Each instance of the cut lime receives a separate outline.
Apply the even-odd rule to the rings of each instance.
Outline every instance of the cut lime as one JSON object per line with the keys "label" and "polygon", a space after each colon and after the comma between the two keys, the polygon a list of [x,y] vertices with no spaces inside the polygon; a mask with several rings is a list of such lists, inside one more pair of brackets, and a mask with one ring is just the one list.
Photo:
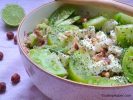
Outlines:
{"label": "cut lime", "polygon": [[18,5],[14,4],[10,4],[6,5],[7,6],[3,9],[2,14],[2,18],[7,25],[14,26],[18,26],[21,21],[23,18],[25,14],[23,8]]}

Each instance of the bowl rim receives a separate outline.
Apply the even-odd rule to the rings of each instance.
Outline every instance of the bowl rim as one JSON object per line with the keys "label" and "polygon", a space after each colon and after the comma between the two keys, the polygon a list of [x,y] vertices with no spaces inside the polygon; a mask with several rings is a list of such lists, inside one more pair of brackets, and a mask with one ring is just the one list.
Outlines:
{"label": "bowl rim", "polygon": [[[17,37],[18,43],[19,51],[22,51],[23,54],[27,60],[31,63],[38,69],[43,72],[44,72],[49,75],[51,76],[49,77],[53,77],[57,79],[66,83],[66,82],[73,85],[77,85],[80,86],[78,85],[87,87],[100,88],[122,88],[130,86],[133,86],[133,83],[128,84],[124,85],[119,85],[111,86],[107,86],[95,85],[83,83],[74,81],[60,77],[56,75],[50,73],[44,69],[39,65],[34,62],[28,55],[25,51],[24,48],[23,44],[20,40],[21,36],[20,38],[20,32],[22,25],[27,18],[32,14],[40,9],[44,6],[51,4],[55,2],[59,2],[57,1],[51,1],[51,2],[44,4],[43,4],[40,6],[36,8],[31,11],[29,11],[31,12],[27,14],[20,23],[20,24],[17,30]],[[94,1],[95,4],[97,1]],[[109,3],[106,4],[109,5]]]}

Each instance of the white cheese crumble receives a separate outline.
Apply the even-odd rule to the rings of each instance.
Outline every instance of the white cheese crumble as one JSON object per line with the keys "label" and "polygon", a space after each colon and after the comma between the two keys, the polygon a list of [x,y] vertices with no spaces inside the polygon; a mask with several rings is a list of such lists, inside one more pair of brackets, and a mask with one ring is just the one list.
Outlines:
{"label": "white cheese crumble", "polygon": [[80,44],[90,50],[94,50],[95,47],[94,46],[91,40],[92,39],[83,39],[85,40],[81,40],[80,43]]}
{"label": "white cheese crumble", "polygon": [[111,30],[110,32],[110,36],[114,43],[116,43],[116,38],[117,40],[116,35],[116,34],[114,30]]}
{"label": "white cheese crumble", "polygon": [[107,57],[110,59],[110,64],[107,66],[109,70],[110,68],[112,71],[117,73],[118,72],[122,72],[122,68],[120,63],[118,62],[120,62],[119,59],[115,58],[115,56],[111,54]]}
{"label": "white cheese crumble", "polygon": [[117,46],[112,45],[108,47],[108,52],[111,53],[115,54],[119,57],[122,53],[123,49],[122,48]]}

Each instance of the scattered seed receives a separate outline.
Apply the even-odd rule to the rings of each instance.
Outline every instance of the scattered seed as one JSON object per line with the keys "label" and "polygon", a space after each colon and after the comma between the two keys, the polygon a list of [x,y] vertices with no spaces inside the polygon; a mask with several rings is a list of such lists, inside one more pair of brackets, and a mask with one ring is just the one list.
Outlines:
{"label": "scattered seed", "polygon": [[11,77],[11,80],[13,84],[16,84],[20,82],[20,75],[18,73],[14,73]]}
{"label": "scattered seed", "polygon": [[6,91],[6,83],[4,82],[0,82],[0,93],[2,93]]}
{"label": "scattered seed", "polygon": [[4,55],[3,54],[0,50],[0,62],[2,60]]}
{"label": "scattered seed", "polygon": [[7,38],[8,40],[12,40],[14,37],[14,33],[10,31],[11,32],[7,32]]}

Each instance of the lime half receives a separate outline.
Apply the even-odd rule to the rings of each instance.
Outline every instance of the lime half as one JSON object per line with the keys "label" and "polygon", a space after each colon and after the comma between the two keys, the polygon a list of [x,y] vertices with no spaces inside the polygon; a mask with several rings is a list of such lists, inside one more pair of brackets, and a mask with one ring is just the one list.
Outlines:
{"label": "lime half", "polygon": [[14,4],[10,4],[6,5],[7,6],[3,9],[2,14],[2,18],[6,24],[10,25],[11,26],[18,26],[21,21],[25,15],[23,8],[18,5]]}

